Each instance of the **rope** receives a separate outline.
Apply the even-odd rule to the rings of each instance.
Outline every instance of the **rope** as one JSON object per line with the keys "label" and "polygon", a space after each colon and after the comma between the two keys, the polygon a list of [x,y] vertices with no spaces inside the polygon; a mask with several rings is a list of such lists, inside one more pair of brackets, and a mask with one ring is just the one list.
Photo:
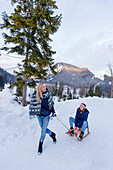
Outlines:
{"label": "rope", "polygon": [[57,120],[67,129],[69,130],[69,128],[59,119],[56,115]]}

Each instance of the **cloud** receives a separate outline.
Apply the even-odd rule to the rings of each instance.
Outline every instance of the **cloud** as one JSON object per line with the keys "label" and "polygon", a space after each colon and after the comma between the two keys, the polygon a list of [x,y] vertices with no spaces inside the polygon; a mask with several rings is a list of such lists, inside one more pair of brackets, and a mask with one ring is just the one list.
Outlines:
{"label": "cloud", "polygon": [[75,0],[71,0],[71,2],[68,0],[64,1],[62,0],[58,0],[59,9],[59,13],[61,12],[63,15],[62,25],[56,35],[53,36],[53,41],[52,45],[54,50],[56,50],[56,54],[55,58],[55,62],[62,61],[70,63],[79,67],[87,67],[95,71],[99,71],[103,72],[106,71],[106,64],[110,62],[110,61],[113,62],[113,55],[112,51],[109,50],[109,45],[113,43],[113,22],[111,22],[113,17],[113,12],[112,8],[113,4],[113,1],[109,0],[88,0],[84,1],[84,0],[79,1]]}
{"label": "cloud", "polygon": [[[112,42],[113,32],[101,32],[96,35],[81,39],[77,41],[73,39],[70,42],[70,40],[67,42],[62,42],[62,45],[58,48],[59,54],[59,56],[57,52],[55,59],[56,62],[61,61],[63,62],[64,61],[71,64],[81,67],[87,67],[90,69],[94,71],[100,71],[104,70],[105,71],[106,66],[109,62],[113,62],[113,52],[111,49],[110,51],[109,45],[113,43]],[[66,48],[65,46],[66,44]]]}
{"label": "cloud", "polygon": [[[113,52],[109,49],[109,45],[113,43],[113,11],[112,9],[113,5],[113,1],[111,0],[79,0],[81,1],[75,0],[57,0],[57,4],[59,8],[56,12],[58,14],[62,13],[63,19],[62,18],[62,23],[57,33],[56,33],[52,36],[53,42],[51,43],[50,44],[57,53],[54,56],[55,62],[60,62],[60,61],[69,63],[75,65],[79,67],[87,67],[91,70],[99,72],[105,72],[107,66],[106,66],[110,61],[113,62]],[[3,6],[2,10],[6,9],[10,14],[12,8],[8,8],[9,4],[5,2]],[[14,65],[18,62],[13,60],[13,65]],[[4,60],[4,66],[8,64]]]}

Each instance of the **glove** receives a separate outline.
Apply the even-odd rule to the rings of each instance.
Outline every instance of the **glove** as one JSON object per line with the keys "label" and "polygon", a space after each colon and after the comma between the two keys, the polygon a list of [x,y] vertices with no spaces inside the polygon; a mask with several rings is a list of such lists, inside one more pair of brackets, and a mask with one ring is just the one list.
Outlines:
{"label": "glove", "polygon": [[30,120],[31,119],[35,118],[35,115],[29,115]]}
{"label": "glove", "polygon": [[74,127],[74,129],[77,133],[79,130],[79,128],[78,127]]}
{"label": "glove", "polygon": [[51,116],[56,117],[57,115],[55,113]]}

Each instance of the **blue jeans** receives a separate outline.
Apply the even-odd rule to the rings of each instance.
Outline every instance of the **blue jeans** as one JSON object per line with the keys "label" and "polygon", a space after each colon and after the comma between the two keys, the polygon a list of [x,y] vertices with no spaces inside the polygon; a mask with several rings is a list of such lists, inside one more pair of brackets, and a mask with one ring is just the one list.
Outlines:
{"label": "blue jeans", "polygon": [[49,116],[43,117],[39,117],[37,116],[41,129],[41,134],[40,141],[43,142],[44,142],[45,136],[46,138],[46,133],[50,135],[52,134],[52,131],[47,128],[47,127],[49,123],[50,117]]}
{"label": "blue jeans", "polygon": [[[84,121],[82,127],[81,126],[82,130],[83,134],[88,126],[88,122],[86,121]],[[69,121],[70,127],[73,127],[73,124],[75,124],[75,119],[73,117],[69,117]]]}

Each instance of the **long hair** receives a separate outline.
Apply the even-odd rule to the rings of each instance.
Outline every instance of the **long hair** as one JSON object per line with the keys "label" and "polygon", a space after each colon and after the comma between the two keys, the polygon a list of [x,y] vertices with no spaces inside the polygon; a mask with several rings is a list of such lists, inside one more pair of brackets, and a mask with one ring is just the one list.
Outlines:
{"label": "long hair", "polygon": [[36,92],[37,90],[36,94],[38,102],[41,103],[42,93],[42,85],[45,83],[39,83],[37,87],[37,88]]}

